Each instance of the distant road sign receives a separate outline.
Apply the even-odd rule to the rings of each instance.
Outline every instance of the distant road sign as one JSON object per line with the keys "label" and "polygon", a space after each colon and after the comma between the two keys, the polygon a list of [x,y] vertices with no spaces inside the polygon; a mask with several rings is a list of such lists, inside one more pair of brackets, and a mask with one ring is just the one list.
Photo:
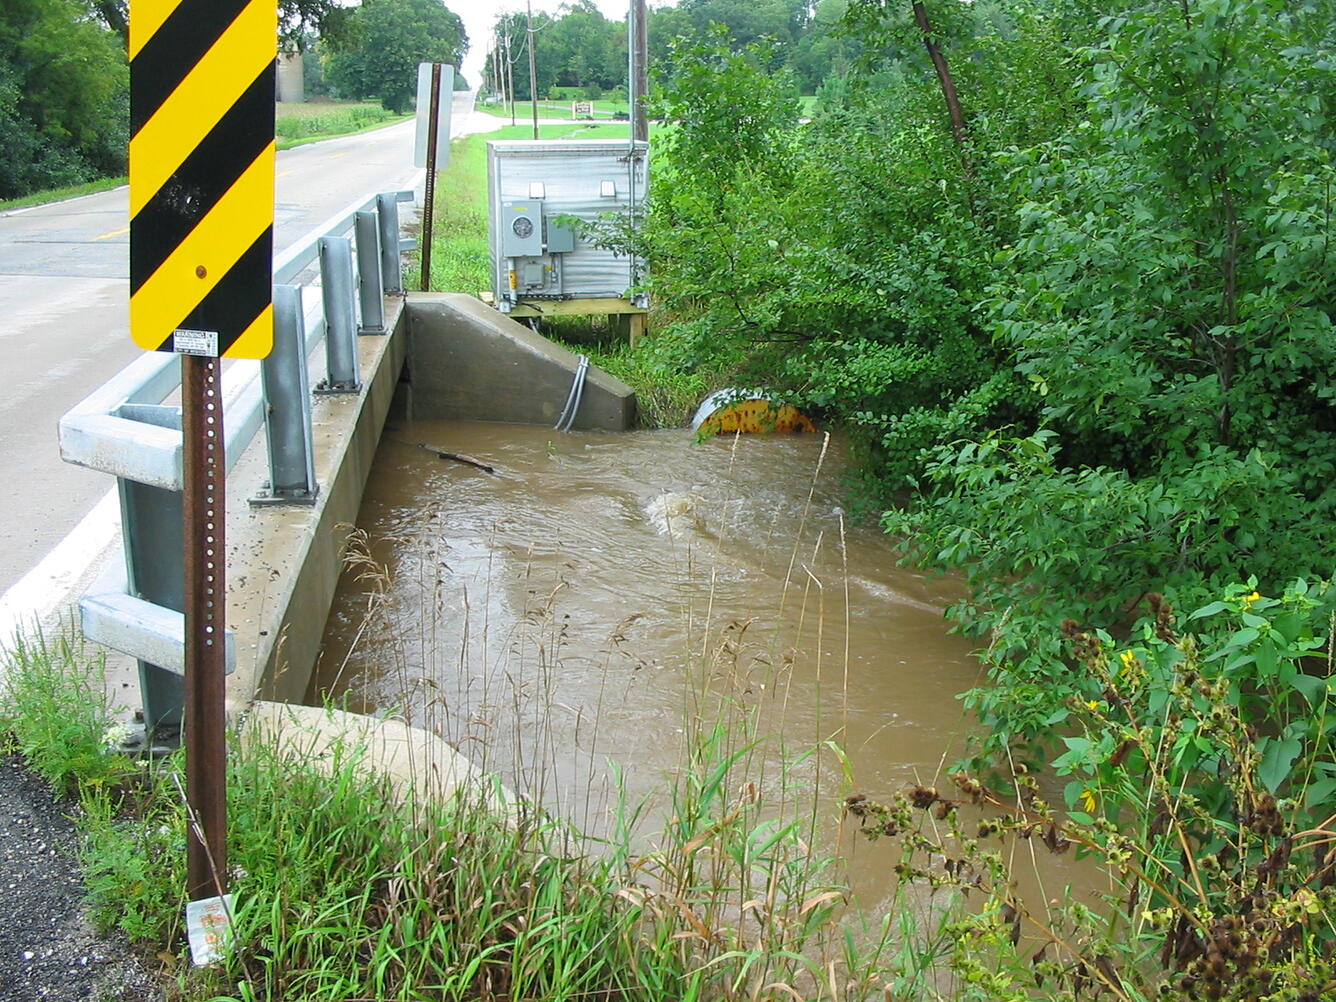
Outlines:
{"label": "distant road sign", "polygon": [[260,359],[270,354],[273,336],[272,275],[275,147],[274,142],[277,19],[276,0],[135,0],[131,10],[129,44],[131,79],[130,202],[130,316],[133,341],[147,350]]}
{"label": "distant road sign", "polygon": [[[435,168],[442,171],[449,166],[451,134],[451,116],[454,82],[454,66],[447,64],[435,64],[440,66],[439,100],[437,107],[436,149]],[[430,106],[432,63],[423,62],[418,64],[414,163],[414,167],[427,167],[430,123]]]}

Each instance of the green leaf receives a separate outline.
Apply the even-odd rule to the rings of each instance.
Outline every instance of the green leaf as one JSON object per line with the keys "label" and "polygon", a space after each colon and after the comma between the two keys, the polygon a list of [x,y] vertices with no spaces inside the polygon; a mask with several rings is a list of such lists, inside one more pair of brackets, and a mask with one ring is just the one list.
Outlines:
{"label": "green leaf", "polygon": [[1325,678],[1299,673],[1291,681],[1292,687],[1302,695],[1310,707],[1315,709],[1327,694],[1329,690],[1329,681]]}
{"label": "green leaf", "polygon": [[1336,776],[1311,783],[1305,792],[1305,807],[1312,808],[1320,805],[1329,806],[1336,794]]}
{"label": "green leaf", "polygon": [[1266,739],[1266,745],[1259,768],[1259,778],[1265,787],[1273,794],[1277,792],[1288,777],[1293,764],[1302,751],[1302,743],[1300,739],[1292,737],[1283,739]]}
{"label": "green leaf", "polygon": [[1303,632],[1304,620],[1298,613],[1289,612],[1276,617],[1272,624],[1272,628],[1283,636],[1287,643],[1294,643]]}
{"label": "green leaf", "polygon": [[1276,676],[1279,662],[1278,652],[1275,644],[1269,641],[1265,641],[1257,646],[1253,655],[1259,678],[1270,679]]}

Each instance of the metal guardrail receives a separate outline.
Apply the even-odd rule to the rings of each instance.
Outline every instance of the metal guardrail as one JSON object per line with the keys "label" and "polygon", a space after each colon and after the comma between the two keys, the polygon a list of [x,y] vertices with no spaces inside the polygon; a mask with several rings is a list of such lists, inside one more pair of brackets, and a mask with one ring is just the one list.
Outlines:
{"label": "metal guardrail", "polygon": [[[80,602],[82,628],[89,639],[138,659],[146,726],[152,732],[180,726],[184,667],[184,604],[182,516],[183,455],[180,407],[169,402],[180,386],[179,357],[164,353],[148,353],[123,369],[63,416],[59,424],[60,453],[64,461],[113,474],[118,480],[125,562],[112,564]],[[274,260],[275,348],[264,362],[238,360],[229,364],[223,376],[226,469],[230,472],[261,428],[265,426],[270,478],[252,501],[256,504],[311,504],[318,496],[312,447],[309,357],[323,340],[328,371],[315,392],[358,392],[356,335],[385,333],[383,295],[403,292],[401,254],[416,244],[399,236],[398,203],[413,201],[412,191],[379,194],[350,206],[296,242]],[[322,296],[307,310],[300,279],[318,262]],[[229,629],[226,640],[227,671],[236,667],[235,641]]]}

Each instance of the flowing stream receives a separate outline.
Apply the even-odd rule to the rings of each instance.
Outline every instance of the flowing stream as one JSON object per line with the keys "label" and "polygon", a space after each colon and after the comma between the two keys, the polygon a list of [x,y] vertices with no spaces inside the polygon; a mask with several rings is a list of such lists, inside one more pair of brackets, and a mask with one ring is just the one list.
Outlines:
{"label": "flowing stream", "polygon": [[[812,799],[826,840],[851,860],[851,880],[872,908],[891,883],[892,850],[857,838],[839,806],[851,791],[880,799],[919,783],[950,789],[944,769],[962,749],[973,723],[956,697],[979,678],[969,641],[948,633],[943,611],[960,586],[898,567],[891,540],[875,525],[851,520],[843,509],[848,459],[843,444],[819,434],[752,436],[698,442],[689,430],[609,434],[557,432],[531,426],[454,422],[416,422],[387,427],[358,519],[362,555],[345,573],[332,611],[312,693],[363,712],[394,713],[442,735],[520,792],[538,798],[592,834],[609,831],[623,805],[647,804],[643,816],[667,815],[666,779],[683,766],[683,737],[696,721],[725,720],[739,748],[750,740],[740,720],[751,713],[756,735],[775,738],[740,760],[751,781]],[[1044,863],[1054,882],[1069,880],[1066,862]],[[495,470],[439,457],[439,452],[463,455]]]}

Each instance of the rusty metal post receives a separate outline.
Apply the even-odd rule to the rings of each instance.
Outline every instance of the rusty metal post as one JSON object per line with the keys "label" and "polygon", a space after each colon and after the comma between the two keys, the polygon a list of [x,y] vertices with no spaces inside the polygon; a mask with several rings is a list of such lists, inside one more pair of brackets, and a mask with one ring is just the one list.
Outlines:
{"label": "rusty metal post", "polygon": [[434,205],[437,165],[437,148],[441,92],[441,64],[434,61],[431,65],[429,113],[427,132],[426,170],[424,194],[424,212],[422,230],[423,235],[421,251],[421,274],[420,287],[423,292],[430,291],[430,266],[432,247]]}
{"label": "rusty metal post", "polygon": [[185,702],[186,790],[188,809],[200,828],[198,834],[192,824],[187,833],[187,895],[193,901],[227,893],[226,816],[225,671],[225,458],[220,360],[215,357],[182,355],[182,374],[185,601]]}

